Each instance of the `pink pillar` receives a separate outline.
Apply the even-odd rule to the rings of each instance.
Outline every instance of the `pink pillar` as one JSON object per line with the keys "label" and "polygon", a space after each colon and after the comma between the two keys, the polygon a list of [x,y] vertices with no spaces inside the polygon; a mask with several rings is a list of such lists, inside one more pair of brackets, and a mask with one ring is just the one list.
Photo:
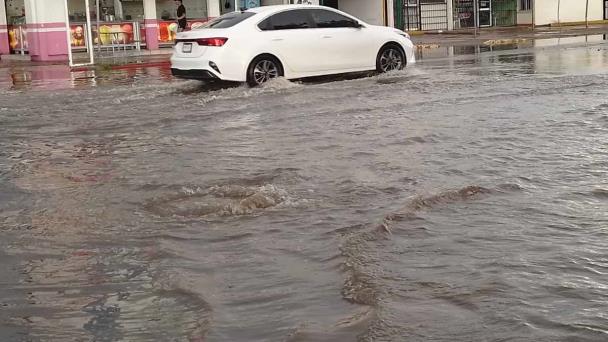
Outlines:
{"label": "pink pillar", "polygon": [[159,50],[159,25],[157,17],[156,0],[143,0],[144,14],[145,37],[146,41],[146,46],[148,50]]}
{"label": "pink pillar", "polygon": [[29,47],[29,55],[33,61],[68,61],[68,48],[65,23],[56,22],[51,23],[27,24],[27,36]]}
{"label": "pink pillar", "polygon": [[159,34],[158,19],[145,19],[144,22],[145,28],[145,32],[146,46],[148,50],[155,50],[159,49],[159,45],[158,32]]}
{"label": "pink pillar", "polygon": [[9,54],[10,52],[8,36],[7,18],[5,8],[5,0],[0,0],[0,55]]}
{"label": "pink pillar", "polygon": [[1,25],[0,23],[0,55],[6,55],[10,53],[7,25]]}
{"label": "pink pillar", "polygon": [[68,47],[65,21],[67,20],[65,10],[66,0],[24,0],[25,7],[27,36],[29,55],[33,61],[68,61]]}

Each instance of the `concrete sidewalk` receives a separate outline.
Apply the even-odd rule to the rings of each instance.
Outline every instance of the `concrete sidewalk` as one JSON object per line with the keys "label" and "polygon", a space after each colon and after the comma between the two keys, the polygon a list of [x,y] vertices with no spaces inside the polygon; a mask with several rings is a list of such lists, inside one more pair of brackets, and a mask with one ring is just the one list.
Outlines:
{"label": "concrete sidewalk", "polygon": [[[556,38],[562,38],[592,35],[604,35],[608,36],[608,24],[602,24],[600,25],[590,25],[588,29],[584,26],[540,27],[533,29],[529,27],[486,28],[477,30],[471,29],[437,32],[425,32],[419,31],[409,32],[412,37],[412,41],[417,45],[435,45],[446,46],[479,45],[483,44],[490,45],[510,44],[525,40],[530,40]],[[604,41],[608,38],[604,36]]]}

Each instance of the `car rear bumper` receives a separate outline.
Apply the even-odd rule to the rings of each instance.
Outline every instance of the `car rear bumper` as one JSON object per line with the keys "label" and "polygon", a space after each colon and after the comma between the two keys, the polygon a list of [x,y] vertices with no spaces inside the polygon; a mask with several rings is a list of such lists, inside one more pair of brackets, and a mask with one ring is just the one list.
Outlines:
{"label": "car rear bumper", "polygon": [[173,68],[171,68],[171,72],[173,76],[180,78],[186,79],[205,80],[219,80],[220,78],[211,72],[207,70],[199,69],[192,69],[188,70]]}

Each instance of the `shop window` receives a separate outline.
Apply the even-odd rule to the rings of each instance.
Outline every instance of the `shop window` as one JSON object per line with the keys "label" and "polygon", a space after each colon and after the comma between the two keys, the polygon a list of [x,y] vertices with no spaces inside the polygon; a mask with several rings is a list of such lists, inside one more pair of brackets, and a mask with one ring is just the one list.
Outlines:
{"label": "shop window", "polygon": [[528,11],[532,9],[532,0],[520,0],[520,10],[523,11]]}

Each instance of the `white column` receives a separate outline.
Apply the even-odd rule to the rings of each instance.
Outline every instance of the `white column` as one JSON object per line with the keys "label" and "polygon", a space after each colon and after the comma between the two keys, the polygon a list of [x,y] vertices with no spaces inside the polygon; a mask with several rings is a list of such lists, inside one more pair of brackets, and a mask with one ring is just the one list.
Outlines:
{"label": "white column", "polygon": [[394,18],[395,18],[394,13],[394,0],[387,0],[387,11],[388,21],[387,26],[392,27],[396,26],[395,25]]}
{"label": "white column", "polygon": [[210,18],[212,18],[219,17],[221,12],[220,7],[220,0],[207,0],[207,5],[208,11],[207,11],[209,19]]}
{"label": "white column", "polygon": [[144,13],[144,18],[147,19],[157,19],[156,6],[156,0],[145,0],[143,1]]}
{"label": "white column", "polygon": [[451,31],[454,29],[454,21],[453,2],[455,0],[447,0],[447,22],[448,30]]}
{"label": "white column", "polygon": [[5,3],[4,1],[0,1],[0,25],[7,25],[7,18],[6,14]]}
{"label": "white column", "polygon": [[124,18],[123,12],[122,1],[120,0],[114,0],[114,4],[115,16],[116,20],[123,20]]}

